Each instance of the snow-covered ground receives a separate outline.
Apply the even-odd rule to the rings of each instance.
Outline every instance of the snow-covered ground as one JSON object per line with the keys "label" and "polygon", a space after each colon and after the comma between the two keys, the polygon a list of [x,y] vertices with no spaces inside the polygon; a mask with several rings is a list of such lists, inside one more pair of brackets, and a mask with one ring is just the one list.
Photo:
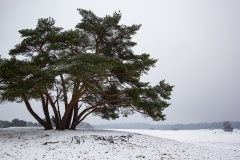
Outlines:
{"label": "snow-covered ground", "polygon": [[6,160],[17,159],[33,159],[31,160],[40,159],[63,159],[79,159],[92,160],[107,159],[111,160],[130,159],[148,159],[153,160],[170,159],[194,159],[201,160],[205,159],[218,160],[240,160],[240,130],[236,130],[232,133],[225,133],[220,130],[204,130],[182,131],[168,131],[146,130],[124,130],[118,131],[114,130],[77,130],[73,131],[67,130],[63,131],[49,130],[44,130],[41,128],[9,128],[7,129],[0,129],[0,159]]}
{"label": "snow-covered ground", "polygon": [[204,146],[219,148],[237,150],[240,152],[240,130],[236,130],[236,129],[232,132],[224,132],[224,131],[220,129],[212,130],[181,130],[177,131],[165,130],[136,130],[126,129],[120,130],[120,129],[117,131],[122,131],[131,132],[149,135],[168,139],[195,144],[199,145]]}

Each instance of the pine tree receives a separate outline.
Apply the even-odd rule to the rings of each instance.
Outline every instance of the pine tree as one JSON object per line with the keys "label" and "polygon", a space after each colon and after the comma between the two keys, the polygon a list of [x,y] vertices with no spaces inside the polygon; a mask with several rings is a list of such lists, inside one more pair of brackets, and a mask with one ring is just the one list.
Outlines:
{"label": "pine tree", "polygon": [[[136,25],[128,26],[119,24],[121,17],[121,13],[115,13],[111,16],[101,17],[96,16],[92,11],[78,9],[82,19],[73,30],[63,30],[63,28],[55,26],[55,20],[52,18],[39,19],[35,29],[24,29],[19,31],[23,40],[8,53],[12,56],[10,59],[0,59],[0,98],[1,102],[9,101],[16,102],[24,102],[31,115],[46,129],[52,129],[51,118],[58,129],[73,129],[90,114],[97,115],[105,119],[116,119],[121,115],[125,117],[136,112],[151,118],[156,121],[165,120],[165,115],[161,112],[171,104],[167,102],[170,98],[173,87],[163,80],[159,82],[156,86],[152,86],[147,82],[140,82],[141,75],[147,74],[151,67],[154,67],[157,60],[150,58],[149,54],[143,54],[137,55],[133,53],[132,48],[137,44],[131,40],[133,35],[140,29],[141,25]],[[37,115],[29,102],[31,100],[36,100],[41,102],[43,110],[45,116],[44,120]],[[54,115],[50,118],[49,111],[50,107],[53,111]],[[61,105],[65,107],[61,114],[60,108]]]}

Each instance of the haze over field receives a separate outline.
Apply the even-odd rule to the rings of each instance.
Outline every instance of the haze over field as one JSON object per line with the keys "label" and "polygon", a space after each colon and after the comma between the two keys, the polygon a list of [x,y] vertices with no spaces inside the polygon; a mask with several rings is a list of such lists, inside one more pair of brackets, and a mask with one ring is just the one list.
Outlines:
{"label": "haze over field", "polygon": [[[216,0],[208,1],[151,1],[151,3],[144,1],[139,2],[123,0],[123,1],[110,0],[102,1],[75,1],[69,2],[61,0],[57,0],[27,1],[28,0],[14,1],[2,0],[0,3],[0,19],[1,23],[0,30],[0,53],[2,58],[9,58],[8,51],[21,41],[20,35],[17,30],[29,28],[35,28],[38,18],[44,18],[51,17],[56,20],[56,26],[60,26],[66,29],[74,29],[75,25],[81,20],[76,8],[90,9],[99,16],[111,15],[113,12],[121,10],[122,15],[122,19],[120,23],[128,25],[137,24],[142,24],[142,28],[137,33],[133,39],[139,44],[133,49],[136,54],[147,53],[153,58],[159,59],[155,68],[151,69],[148,75],[143,77],[143,81],[150,81],[153,86],[164,78],[170,84],[175,86],[170,102],[172,105],[163,112],[167,115],[167,120],[163,122],[154,122],[150,119],[145,119],[141,115],[136,114],[127,118],[123,118],[113,121],[105,121],[93,116],[87,118],[85,121],[91,124],[114,123],[137,122],[174,124],[178,123],[220,122],[227,120],[230,121],[240,121],[240,58],[240,21],[239,17],[240,13],[240,1],[236,0],[228,1],[220,1]],[[23,104],[10,103],[0,104],[0,116],[2,120],[11,120],[15,118],[23,119],[27,121],[34,121]],[[43,118],[41,104],[36,102],[31,103],[35,105],[34,110]]]}

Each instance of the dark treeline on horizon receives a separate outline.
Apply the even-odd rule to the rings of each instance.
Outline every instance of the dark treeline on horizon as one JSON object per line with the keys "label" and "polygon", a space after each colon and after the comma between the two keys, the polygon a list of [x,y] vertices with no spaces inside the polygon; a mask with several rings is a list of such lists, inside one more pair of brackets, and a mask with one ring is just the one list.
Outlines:
{"label": "dark treeline on horizon", "polygon": [[[78,124],[77,128],[83,128],[94,129],[92,128],[101,129],[138,129],[165,130],[188,130],[207,129],[224,129],[223,122],[203,123],[198,123],[192,124],[194,123],[188,124],[158,124],[138,123],[122,123],[108,124],[92,125],[88,123],[84,122],[80,122],[82,123]],[[0,120],[0,128],[17,127],[42,127],[39,123],[31,122],[29,122],[15,118],[12,121]],[[230,122],[229,120],[229,122],[233,128],[234,129],[240,129],[240,122]]]}
{"label": "dark treeline on horizon", "polygon": [[[11,121],[4,120],[0,120],[0,128],[18,127],[43,127],[38,123],[34,122],[30,122],[29,120],[29,122],[22,120],[18,120],[20,119],[16,118]],[[93,129],[94,127],[88,123],[84,122],[82,122],[78,124],[76,128],[82,128]],[[55,125],[53,121],[52,121],[54,128],[55,126]],[[44,118],[43,120],[45,120]]]}
{"label": "dark treeline on horizon", "polygon": [[[187,124],[170,124],[172,125],[166,124],[157,124],[139,123],[125,123],[107,124],[94,125],[93,124],[94,128],[101,129],[145,129],[164,130],[188,130],[207,129],[223,129],[223,122],[216,122],[212,123],[205,123]],[[230,123],[234,129],[240,129],[240,122],[230,122]]]}
{"label": "dark treeline on horizon", "polygon": [[20,119],[16,118],[11,121],[4,120],[0,120],[0,128],[16,127],[37,127],[41,126],[40,124],[32,122],[28,122],[23,120],[18,120]]}

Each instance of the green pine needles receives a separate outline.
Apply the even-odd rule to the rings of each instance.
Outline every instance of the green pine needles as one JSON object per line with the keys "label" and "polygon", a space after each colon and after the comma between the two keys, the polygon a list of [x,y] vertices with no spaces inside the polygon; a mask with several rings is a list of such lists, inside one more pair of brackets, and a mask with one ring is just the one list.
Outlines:
{"label": "green pine needles", "polygon": [[[158,60],[150,58],[149,54],[135,55],[131,48],[135,46],[135,42],[131,41],[133,35],[140,29],[141,25],[136,25],[128,26],[119,24],[121,17],[121,13],[115,13],[111,16],[101,17],[96,16],[93,12],[87,10],[77,9],[82,17],[81,22],[76,25],[75,29],[63,31],[63,28],[55,26],[55,22],[53,18],[39,19],[35,29],[24,29],[19,31],[23,39],[21,43],[17,44],[9,53],[11,59],[4,59],[0,58],[0,98],[1,102],[15,102],[24,103],[31,114],[45,129],[52,129],[51,119],[54,121],[56,128],[60,130],[67,129],[73,129],[90,114],[97,115],[105,119],[115,119],[121,116],[127,117],[135,112],[138,112],[145,116],[157,121],[165,119],[165,115],[161,114],[163,110],[170,105],[166,100],[169,100],[174,86],[167,84],[164,80],[159,82],[156,86],[151,86],[147,83],[140,81],[141,76],[149,71],[155,64]],[[31,100],[35,100],[42,104],[43,112],[45,116],[43,119],[38,116],[29,102]],[[54,114],[50,117],[49,112],[51,108]]]}

